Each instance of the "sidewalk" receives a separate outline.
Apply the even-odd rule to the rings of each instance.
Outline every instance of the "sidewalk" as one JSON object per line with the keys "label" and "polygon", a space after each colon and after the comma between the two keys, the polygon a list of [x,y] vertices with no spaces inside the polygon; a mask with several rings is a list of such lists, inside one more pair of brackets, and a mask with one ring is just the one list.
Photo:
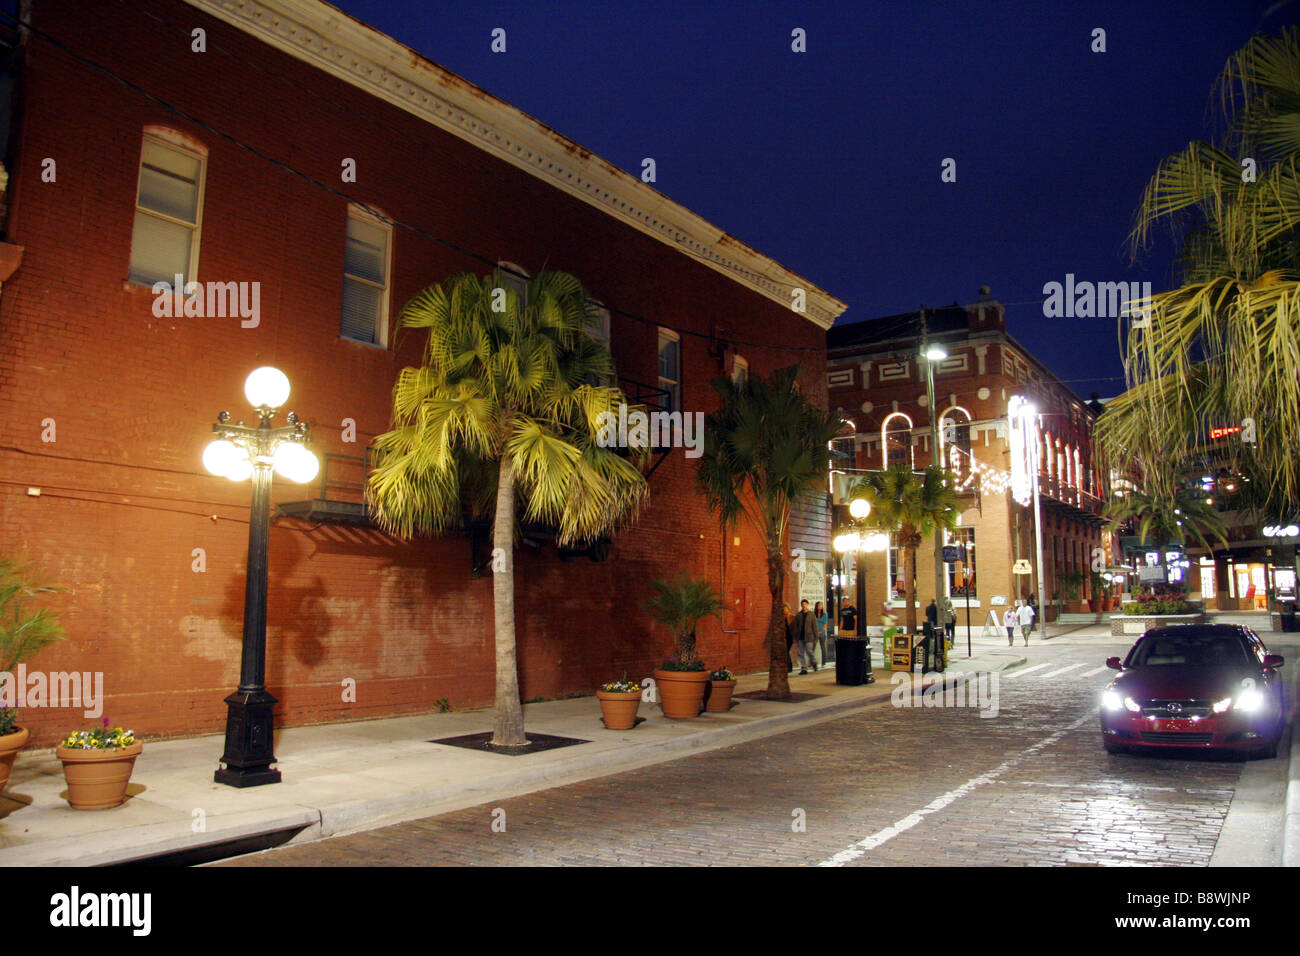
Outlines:
{"label": "sidewalk", "polygon": [[[641,703],[640,716],[648,718],[633,731],[605,731],[595,696],[524,705],[527,731],[577,738],[590,742],[516,757],[428,743],[432,739],[491,730],[491,709],[292,728],[277,732],[275,747],[283,783],[241,790],[212,782],[223,743],[222,735],[146,743],[134,770],[125,805],[106,811],[76,811],[67,806],[62,768],[52,750],[20,752],[0,804],[0,865],[100,865],[133,861],[272,834],[289,834],[298,843],[408,820],[627,770],[784,732],[837,717],[888,698],[893,686],[877,662],[877,683],[856,687],[836,686],[833,663],[814,674],[790,677],[792,691],[822,696],[796,703],[740,699],[728,714],[707,714],[688,722],[664,719],[657,704]],[[766,673],[741,676],[736,694],[766,689]],[[1006,654],[987,659],[985,670],[1010,666]],[[983,655],[962,663],[978,668]]]}

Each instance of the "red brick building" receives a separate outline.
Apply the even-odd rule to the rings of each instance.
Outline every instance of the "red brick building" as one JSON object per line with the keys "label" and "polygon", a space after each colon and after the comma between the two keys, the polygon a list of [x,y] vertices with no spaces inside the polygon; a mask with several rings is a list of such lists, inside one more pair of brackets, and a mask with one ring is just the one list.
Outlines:
{"label": "red brick building", "polygon": [[[276,365],[292,380],[291,407],[308,422],[326,469],[309,490],[277,480],[273,501],[286,507],[271,526],[267,677],[281,726],[419,712],[445,697],[456,708],[490,703],[493,692],[491,575],[475,576],[466,535],[406,543],[332,514],[356,517],[366,443],[389,425],[390,388],[400,368],[418,363],[420,336],[391,341],[390,320],[415,291],[465,269],[484,274],[494,262],[572,272],[609,311],[608,337],[624,388],[634,396],[664,386],[690,411],[717,407],[709,379],[745,366],[755,375],[800,361],[804,392],[825,401],[825,332],[845,305],[575,143],[367,26],[316,0],[35,0],[12,67],[16,86],[2,250],[13,265],[0,294],[0,525],[4,554],[27,558],[41,578],[68,588],[57,600],[68,637],[28,667],[104,672],[107,716],[148,736],[220,731],[238,677],[249,487],[207,475],[199,461],[219,409],[247,418],[241,383],[255,366]],[[695,465],[676,449],[650,476],[651,498],[638,523],[615,534],[607,561],[561,560],[552,545],[522,546],[516,565],[521,686],[524,699],[590,692],[601,679],[649,672],[671,642],[640,609],[651,579],[684,569],[710,578],[732,604],[724,620],[704,622],[699,645],[706,662],[748,670],[765,668],[766,575],[762,549],[747,527],[724,535],[692,486]],[[257,315],[166,317],[150,285],[175,273],[201,283],[248,283],[257,290]],[[85,722],[77,709],[26,710],[38,744]],[[806,290],[806,312],[792,311],[793,289]],[[356,680],[356,702],[343,702],[345,679]]]}
{"label": "red brick building", "polygon": [[[1082,401],[1007,333],[1004,308],[986,294],[972,305],[947,307],[837,326],[829,332],[827,380],[830,407],[846,421],[840,440],[836,504],[842,505],[854,471],[873,470],[904,461],[918,471],[932,463],[934,453],[925,364],[918,356],[923,338],[948,353],[934,368],[935,398],[943,428],[945,460],[958,474],[962,506],[959,530],[948,541],[966,545],[969,560],[945,573],[945,588],[963,620],[968,589],[974,625],[1036,591],[1035,576],[1012,574],[1017,558],[1036,564],[1033,508],[1018,504],[1013,497],[1007,415],[1010,398],[1020,394],[1035,404],[1041,414],[1039,485],[1042,506],[1045,592],[1050,603],[1070,571],[1084,574],[1080,598],[1086,597],[1094,548],[1103,546],[1101,511],[1108,477],[1091,443],[1091,428],[1099,409]],[[846,592],[862,605],[869,625],[879,625],[885,600],[901,610],[905,603],[893,597],[902,579],[902,552],[892,549],[859,557],[866,571],[861,591],[854,575]],[[926,539],[917,554],[917,598],[922,609],[934,595],[934,539]]]}

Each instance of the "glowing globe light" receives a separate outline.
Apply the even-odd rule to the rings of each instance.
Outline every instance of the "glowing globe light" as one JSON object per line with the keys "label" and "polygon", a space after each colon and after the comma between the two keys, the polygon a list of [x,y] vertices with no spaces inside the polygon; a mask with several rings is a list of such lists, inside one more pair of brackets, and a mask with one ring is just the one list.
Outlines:
{"label": "glowing globe light", "polygon": [[833,547],[837,552],[844,553],[857,550],[860,542],[859,535],[855,533],[850,533],[836,537],[833,542]]}
{"label": "glowing globe light", "polygon": [[248,401],[256,408],[280,408],[287,400],[290,393],[290,384],[286,375],[278,369],[265,365],[252,371],[246,380],[244,390]]}
{"label": "glowing globe light", "polygon": [[241,451],[231,442],[226,440],[215,440],[207,445],[203,453],[202,460],[205,468],[212,474],[223,477],[227,476],[243,455]]}
{"label": "glowing globe light", "polygon": [[869,515],[871,510],[870,503],[864,499],[855,499],[850,503],[849,508],[850,515],[856,519],[864,519]]}
{"label": "glowing globe light", "polygon": [[234,461],[225,476],[230,480],[236,482],[244,481],[248,479],[252,476],[254,468],[252,461],[246,458],[242,458]]}
{"label": "glowing globe light", "polygon": [[296,442],[282,442],[275,450],[273,461],[275,471],[283,477],[300,484],[310,482],[319,473],[319,460],[302,445]]}

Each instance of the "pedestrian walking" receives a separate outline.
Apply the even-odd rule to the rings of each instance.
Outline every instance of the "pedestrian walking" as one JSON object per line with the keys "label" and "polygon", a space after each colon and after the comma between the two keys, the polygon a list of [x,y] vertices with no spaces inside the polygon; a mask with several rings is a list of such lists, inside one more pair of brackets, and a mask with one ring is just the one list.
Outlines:
{"label": "pedestrian walking", "polygon": [[1029,637],[1035,616],[1034,606],[1025,601],[1020,607],[1017,615],[1024,641],[1025,646],[1029,646]]}
{"label": "pedestrian walking", "polygon": [[828,643],[827,644],[829,619],[826,613],[823,602],[818,601],[815,605],[813,613],[816,625],[818,642],[821,650],[821,662],[824,667],[828,659],[827,651]]}
{"label": "pedestrian walking", "polygon": [[1007,632],[1009,646],[1014,646],[1014,632],[1018,622],[1018,615],[1016,607],[1008,607],[1003,616],[1002,622]]}
{"label": "pedestrian walking", "polygon": [[954,639],[956,618],[955,611],[950,597],[946,595],[940,599],[939,612],[939,620],[945,630],[947,641],[951,644]]}
{"label": "pedestrian walking", "polygon": [[799,613],[795,615],[792,628],[794,640],[799,652],[800,674],[807,674],[809,664],[815,674],[817,670],[815,651],[817,636],[816,620],[813,615],[807,600],[801,600]]}
{"label": "pedestrian walking", "polygon": [[938,610],[936,602],[933,597],[925,609],[926,618],[933,630],[938,625]]}

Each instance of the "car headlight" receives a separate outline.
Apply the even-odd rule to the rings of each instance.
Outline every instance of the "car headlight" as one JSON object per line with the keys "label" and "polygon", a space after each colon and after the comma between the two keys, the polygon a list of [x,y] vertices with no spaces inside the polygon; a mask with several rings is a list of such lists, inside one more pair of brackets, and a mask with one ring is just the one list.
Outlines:
{"label": "car headlight", "polygon": [[1248,713],[1258,712],[1264,706],[1264,697],[1256,688],[1244,689],[1235,697],[1235,709]]}
{"label": "car headlight", "polygon": [[1107,690],[1103,692],[1101,703],[1103,709],[1109,711],[1119,711],[1123,705],[1122,699],[1116,691],[1112,690]]}
{"label": "car headlight", "polygon": [[1135,713],[1140,713],[1141,709],[1140,705],[1130,697],[1125,697],[1123,703],[1125,708],[1129,711]]}
{"label": "car headlight", "polygon": [[1218,701],[1212,705],[1212,709],[1213,713],[1218,714],[1222,713],[1229,709],[1233,702],[1233,698],[1229,697]]}

